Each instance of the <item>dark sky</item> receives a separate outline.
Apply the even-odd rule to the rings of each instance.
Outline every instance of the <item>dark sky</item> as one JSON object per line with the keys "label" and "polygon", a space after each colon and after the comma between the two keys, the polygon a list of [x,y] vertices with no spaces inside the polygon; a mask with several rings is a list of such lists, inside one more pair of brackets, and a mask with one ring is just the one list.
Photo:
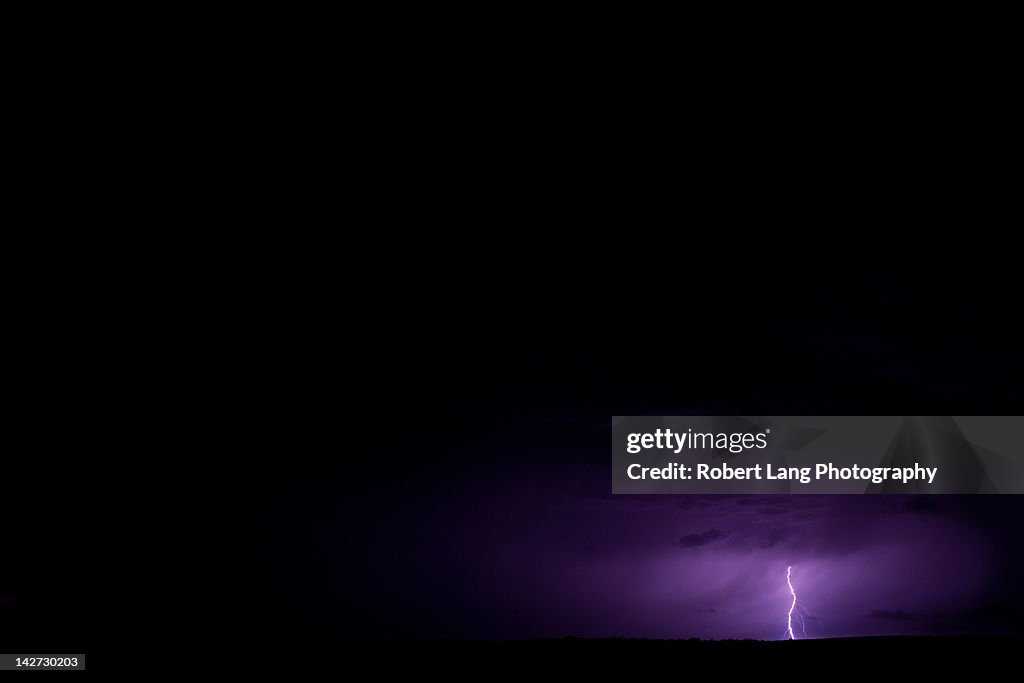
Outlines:
{"label": "dark sky", "polygon": [[[471,270],[444,285],[431,281],[390,309],[357,297],[334,309],[293,297],[279,307],[290,336],[287,365],[252,364],[241,377],[253,408],[230,440],[202,465],[209,489],[195,502],[211,520],[205,539],[216,571],[196,592],[197,603],[215,605],[210,628],[275,628],[331,636],[494,638],[597,636],[781,638],[788,606],[786,567],[791,565],[809,636],[1020,631],[1024,595],[1019,587],[1024,502],[1018,497],[775,496],[771,497],[611,496],[610,419],[613,414],[1019,414],[1019,330],[1006,296],[1013,277],[1000,270],[981,280],[967,277],[955,262],[894,268],[810,269],[797,257],[767,262],[751,257],[700,273],[665,270],[549,285]],[[467,294],[467,282],[492,284]],[[318,279],[309,287],[322,293],[329,283]]]}

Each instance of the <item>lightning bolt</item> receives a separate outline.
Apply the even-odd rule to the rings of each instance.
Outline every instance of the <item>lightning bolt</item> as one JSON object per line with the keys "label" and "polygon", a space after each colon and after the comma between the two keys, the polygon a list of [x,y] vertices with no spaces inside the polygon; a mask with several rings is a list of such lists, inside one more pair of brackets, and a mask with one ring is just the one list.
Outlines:
{"label": "lightning bolt", "polygon": [[[794,611],[797,606],[797,598],[791,579],[791,572],[792,566],[787,566],[787,583],[792,596],[792,601],[787,618],[787,628],[788,638],[791,640],[795,640],[792,625],[792,619]],[[800,616],[798,612],[798,617]]]}

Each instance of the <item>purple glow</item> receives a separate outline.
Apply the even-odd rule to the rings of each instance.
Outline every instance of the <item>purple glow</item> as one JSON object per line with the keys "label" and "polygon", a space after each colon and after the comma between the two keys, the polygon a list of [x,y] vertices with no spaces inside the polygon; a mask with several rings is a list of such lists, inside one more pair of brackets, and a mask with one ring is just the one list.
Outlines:
{"label": "purple glow", "polygon": [[[1015,580],[1021,549],[1019,504],[999,497],[803,496],[616,496],[591,494],[589,490],[607,486],[604,478],[592,487],[576,486],[548,471],[549,481],[516,473],[485,491],[459,485],[406,501],[396,510],[367,499],[352,499],[348,513],[376,516],[372,536],[338,536],[354,532],[329,515],[311,529],[312,538],[336,538],[339,550],[356,544],[363,552],[321,556],[299,563],[306,549],[319,548],[313,540],[299,546],[291,535],[274,542],[291,549],[287,567],[322,567],[324,585],[337,585],[346,602],[325,601],[320,593],[300,593],[308,575],[265,576],[279,596],[292,595],[296,608],[318,610],[324,621],[355,631],[435,637],[505,639],[588,637],[743,639],[772,640],[811,637],[944,634],[998,632],[1015,624],[985,608],[1002,595],[1017,596]],[[251,542],[255,548],[229,569],[241,575],[267,562],[264,539],[235,534],[233,543]],[[249,508],[237,507],[237,529],[252,522]],[[359,587],[359,600],[353,601],[346,587]],[[816,632],[806,628],[805,619],[814,620]]]}
{"label": "purple glow", "polygon": [[791,566],[787,566],[787,574],[786,578],[789,589],[792,596],[792,601],[787,618],[787,629],[789,640],[795,640],[792,628],[792,616],[797,604],[797,597],[791,581]]}
{"label": "purple glow", "polygon": [[[460,543],[469,538],[477,552],[457,553],[454,545],[435,555],[439,575],[466,577],[456,590],[484,594],[497,611],[516,615],[494,629],[494,637],[604,637],[773,639],[795,637],[805,613],[801,606],[813,604],[829,627],[819,637],[956,632],[961,626],[945,616],[964,614],[975,608],[988,580],[991,546],[960,516],[908,508],[906,499],[856,497],[738,496],[617,498],[562,501],[540,489],[526,502],[518,494],[465,504],[479,514],[444,522],[457,528]],[[800,590],[794,607],[795,583],[788,568],[800,567]],[[787,619],[778,609],[786,601]],[[790,582],[777,581],[789,572]]]}

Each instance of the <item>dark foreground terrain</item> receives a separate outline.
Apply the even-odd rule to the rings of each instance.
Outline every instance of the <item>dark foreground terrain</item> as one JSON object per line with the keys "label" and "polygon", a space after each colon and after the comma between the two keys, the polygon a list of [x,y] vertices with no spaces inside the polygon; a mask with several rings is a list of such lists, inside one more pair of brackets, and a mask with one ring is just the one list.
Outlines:
{"label": "dark foreground terrain", "polygon": [[782,675],[819,680],[830,676],[951,675],[976,676],[1003,670],[1009,675],[1022,660],[1024,639],[978,636],[932,637],[895,636],[788,641],[584,639],[496,642],[449,641],[374,641],[346,640],[330,644],[324,642],[266,643],[256,651],[246,648],[217,651],[212,667],[235,661],[233,668],[261,668],[306,669],[347,674],[362,666],[378,675],[417,676],[436,675],[458,680],[485,680],[492,677],[591,677],[613,675],[636,677],[656,676],[705,677],[732,673]]}

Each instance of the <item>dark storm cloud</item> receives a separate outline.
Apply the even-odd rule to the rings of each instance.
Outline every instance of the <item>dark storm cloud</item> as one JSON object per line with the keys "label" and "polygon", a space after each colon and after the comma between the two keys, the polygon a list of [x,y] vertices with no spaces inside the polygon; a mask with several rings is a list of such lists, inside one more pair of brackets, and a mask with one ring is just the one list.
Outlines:
{"label": "dark storm cloud", "polygon": [[917,612],[902,610],[872,610],[869,616],[875,619],[892,622],[903,622],[914,624],[916,628],[924,628],[929,630],[940,629],[946,627],[975,629],[985,632],[994,628],[996,632],[1011,633],[1020,633],[1024,628],[1024,610],[1007,605],[987,604],[975,609],[960,611]]}
{"label": "dark storm cloud", "polygon": [[759,547],[763,549],[773,548],[780,543],[796,535],[797,530],[790,527],[782,527],[772,531],[771,533],[761,538],[758,543]]}
{"label": "dark storm cloud", "polygon": [[1024,630],[1024,607],[995,604],[987,604],[966,614],[968,617],[990,622],[1006,622],[1014,625],[1017,631]]}
{"label": "dark storm cloud", "polygon": [[710,529],[703,532],[687,535],[680,538],[678,543],[681,547],[690,548],[704,546],[728,538],[731,533],[715,529]]}
{"label": "dark storm cloud", "polygon": [[927,495],[921,495],[914,498],[902,505],[900,509],[906,512],[924,514],[930,514],[939,512],[941,508],[935,496]]}
{"label": "dark storm cloud", "polygon": [[700,497],[698,504],[703,508],[717,511],[724,515],[746,515],[756,518],[763,516],[775,516],[787,513],[794,514],[798,512],[815,512],[828,508],[823,502],[811,496],[748,495],[744,496],[715,495]]}
{"label": "dark storm cloud", "polygon": [[930,618],[926,615],[908,612],[903,610],[883,610],[877,609],[871,611],[870,616],[877,619],[896,621],[918,621]]}

